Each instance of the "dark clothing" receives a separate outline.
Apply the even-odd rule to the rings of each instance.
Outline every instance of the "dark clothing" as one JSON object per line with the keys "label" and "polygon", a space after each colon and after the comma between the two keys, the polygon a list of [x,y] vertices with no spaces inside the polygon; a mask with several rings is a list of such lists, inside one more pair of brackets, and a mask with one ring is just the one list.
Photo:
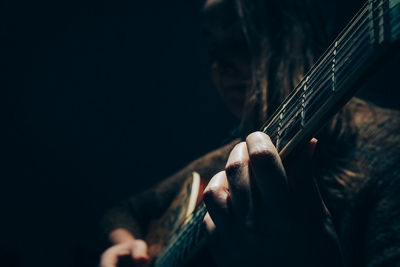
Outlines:
{"label": "dark clothing", "polygon": [[[332,215],[342,247],[345,260],[348,266],[377,266],[400,265],[400,112],[377,107],[357,99],[353,99],[343,109],[340,115],[334,119],[333,127],[328,127],[329,135],[320,134],[318,146],[316,153],[316,178],[326,204]],[[104,217],[103,224],[104,232],[108,233],[117,228],[124,228],[129,230],[137,237],[142,237],[146,232],[146,227],[150,221],[161,216],[175,196],[184,180],[194,171],[198,172],[204,178],[210,179],[215,174],[224,168],[229,152],[240,140],[236,140],[231,143],[196,160],[179,172],[147,191],[128,200],[112,210]],[[347,122],[340,116],[351,118]]]}

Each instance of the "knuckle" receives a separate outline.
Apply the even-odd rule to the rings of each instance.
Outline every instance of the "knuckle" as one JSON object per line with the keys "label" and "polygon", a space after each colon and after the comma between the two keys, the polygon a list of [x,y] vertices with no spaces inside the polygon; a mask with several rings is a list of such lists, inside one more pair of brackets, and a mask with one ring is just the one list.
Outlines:
{"label": "knuckle", "polygon": [[222,186],[215,184],[210,184],[212,185],[208,185],[204,191],[203,195],[204,201],[209,202],[207,201],[211,201],[217,197],[218,195],[222,190]]}
{"label": "knuckle", "polygon": [[272,142],[271,141],[270,137],[266,134],[262,132],[258,131],[256,132],[254,132],[248,135],[246,139],[246,143],[250,142],[248,141],[257,140],[264,140],[268,142]]}
{"label": "knuckle", "polygon": [[114,254],[112,248],[107,249],[105,252],[102,253],[101,258],[101,262],[103,262],[108,259],[113,257]]}
{"label": "knuckle", "polygon": [[263,149],[258,149],[251,152],[249,156],[250,156],[251,160],[256,161],[260,161],[275,162],[276,160],[277,155],[275,151],[271,148],[261,148]]}
{"label": "knuckle", "polygon": [[204,190],[203,199],[206,205],[212,204],[225,203],[228,199],[228,189],[224,187],[220,186],[210,186],[205,192]]}
{"label": "knuckle", "polygon": [[237,161],[235,162],[230,163],[225,167],[225,171],[227,175],[227,176],[236,175],[234,174],[240,173],[241,169],[242,170],[245,166],[246,168],[247,162],[243,161]]}
{"label": "knuckle", "polygon": [[224,182],[225,179],[226,181],[226,176],[225,171],[222,171],[213,176],[203,193],[203,199],[206,205],[211,204],[211,205],[219,203],[224,202],[228,199],[229,189]]}
{"label": "knuckle", "polygon": [[246,142],[242,142],[238,144],[237,144],[231,152],[228,159],[227,163],[225,167],[225,171],[228,176],[231,174],[236,174],[236,172],[240,172],[242,168],[244,168],[248,165],[249,161],[249,159],[247,153],[247,146]]}
{"label": "knuckle", "polygon": [[202,226],[207,228],[208,227],[210,223],[209,220],[210,220],[209,216],[206,215],[203,219],[202,222]]}
{"label": "knuckle", "polygon": [[278,155],[276,149],[271,140],[269,136],[261,132],[257,132],[250,134],[246,139],[247,144],[248,142],[249,150],[249,156],[251,160],[276,161],[277,155]]}

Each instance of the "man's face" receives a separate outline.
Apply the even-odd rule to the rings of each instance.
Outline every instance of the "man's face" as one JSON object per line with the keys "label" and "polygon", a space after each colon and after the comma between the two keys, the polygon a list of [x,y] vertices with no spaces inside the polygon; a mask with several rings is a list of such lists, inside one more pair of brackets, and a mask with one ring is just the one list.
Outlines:
{"label": "man's face", "polygon": [[207,0],[204,7],[204,33],[205,37],[208,42],[211,61],[212,74],[213,80],[232,113],[239,118],[242,116],[246,91],[249,84],[251,72],[250,71],[250,58],[247,45],[236,13],[234,7],[232,0]]}

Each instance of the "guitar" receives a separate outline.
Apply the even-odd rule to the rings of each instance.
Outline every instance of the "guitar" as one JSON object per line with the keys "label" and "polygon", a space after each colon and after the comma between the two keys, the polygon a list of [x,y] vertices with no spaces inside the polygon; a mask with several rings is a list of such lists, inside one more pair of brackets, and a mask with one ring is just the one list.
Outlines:
{"label": "guitar", "polygon": [[[298,85],[260,130],[269,135],[281,157],[285,158],[297,147],[311,138],[324,124],[333,115],[348,101],[363,84],[365,80],[384,64],[388,62],[392,56],[399,55],[400,33],[400,0],[369,0],[361,9]],[[151,223],[146,239],[152,254],[156,256],[153,262],[153,267],[184,266],[190,264],[190,260],[204,247],[206,235],[202,227],[202,221],[207,211],[201,200],[202,193],[206,185],[198,173],[194,173],[183,185],[182,189],[165,213],[162,218]]]}

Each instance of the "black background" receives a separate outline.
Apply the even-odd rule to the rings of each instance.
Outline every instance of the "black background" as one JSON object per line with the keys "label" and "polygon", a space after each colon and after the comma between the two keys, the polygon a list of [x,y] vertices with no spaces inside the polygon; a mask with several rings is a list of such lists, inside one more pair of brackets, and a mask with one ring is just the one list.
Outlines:
{"label": "black background", "polygon": [[237,123],[225,108],[210,80],[206,50],[201,35],[201,1],[177,0],[173,1],[71,0],[54,1],[0,0],[0,76],[2,117],[0,151],[1,160],[0,167],[0,266],[95,266],[102,248],[99,241],[98,222],[102,214],[115,203],[154,184],[164,177],[176,171],[197,157],[220,145]]}
{"label": "black background", "polygon": [[[117,202],[143,190],[188,164],[192,160],[222,144],[237,123],[224,106],[210,80],[208,58],[201,32],[201,0],[145,1],[103,0],[45,0],[35,1],[0,0],[0,109],[1,113],[0,160],[0,266],[96,266],[104,244],[100,240],[98,225],[101,215]],[[397,84],[398,60],[389,74],[385,71],[384,83],[370,85],[376,89],[367,98],[398,109],[400,93]]]}

